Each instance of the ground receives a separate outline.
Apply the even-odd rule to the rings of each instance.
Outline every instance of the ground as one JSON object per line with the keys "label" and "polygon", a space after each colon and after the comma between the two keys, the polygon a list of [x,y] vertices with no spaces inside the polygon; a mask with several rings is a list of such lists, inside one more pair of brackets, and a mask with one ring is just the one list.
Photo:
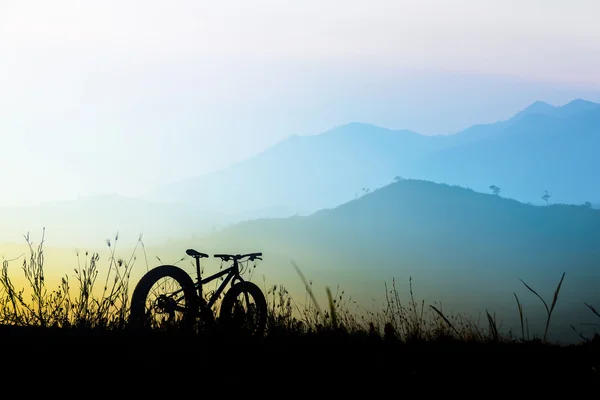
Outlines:
{"label": "ground", "polygon": [[404,343],[359,336],[328,334],[307,336],[253,339],[230,336],[206,336],[115,331],[86,331],[2,326],[0,330],[4,369],[60,371],[66,376],[76,376],[83,371],[93,370],[113,373],[116,378],[122,373],[133,379],[144,376],[151,380],[171,382],[173,378],[184,379],[191,384],[196,381],[206,382],[206,376],[225,378],[233,381],[257,378],[270,382],[271,387],[288,384],[311,385],[323,381],[348,389],[348,385],[391,385],[399,390],[404,385],[424,380],[434,382],[449,379],[463,381],[464,389],[473,388],[475,382],[508,385],[525,384],[529,386],[562,385],[577,383],[577,387],[600,383],[600,345],[556,346],[539,344],[507,344],[443,342],[429,343]]}

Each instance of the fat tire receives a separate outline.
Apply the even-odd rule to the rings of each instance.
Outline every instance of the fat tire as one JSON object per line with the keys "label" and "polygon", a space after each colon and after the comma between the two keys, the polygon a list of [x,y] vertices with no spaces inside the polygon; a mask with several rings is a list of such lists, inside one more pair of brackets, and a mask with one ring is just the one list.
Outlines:
{"label": "fat tire", "polygon": [[160,279],[166,277],[170,277],[176,280],[180,284],[183,289],[186,304],[193,312],[186,312],[182,320],[182,328],[187,331],[194,328],[196,313],[198,309],[199,302],[194,283],[191,277],[181,268],[171,265],[163,265],[152,269],[145,274],[137,284],[132,295],[130,314],[130,324],[136,328],[146,328],[145,321],[145,316],[146,300],[151,287]]}
{"label": "fat tire", "polygon": [[235,329],[233,323],[231,311],[234,305],[234,300],[245,291],[254,299],[257,307],[258,317],[258,321],[253,332],[250,334],[253,336],[263,336],[265,332],[267,319],[267,306],[266,299],[261,289],[254,283],[247,281],[241,281],[232,286],[226,293],[221,304],[219,316],[220,321],[228,330]]}

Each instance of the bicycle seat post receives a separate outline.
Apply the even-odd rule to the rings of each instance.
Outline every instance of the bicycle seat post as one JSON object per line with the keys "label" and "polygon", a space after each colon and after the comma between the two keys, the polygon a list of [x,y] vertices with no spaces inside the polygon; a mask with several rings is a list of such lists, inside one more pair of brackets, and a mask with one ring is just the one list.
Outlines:
{"label": "bicycle seat post", "polygon": [[202,292],[201,275],[200,256],[195,256],[196,263],[197,281],[199,294],[202,299]]}

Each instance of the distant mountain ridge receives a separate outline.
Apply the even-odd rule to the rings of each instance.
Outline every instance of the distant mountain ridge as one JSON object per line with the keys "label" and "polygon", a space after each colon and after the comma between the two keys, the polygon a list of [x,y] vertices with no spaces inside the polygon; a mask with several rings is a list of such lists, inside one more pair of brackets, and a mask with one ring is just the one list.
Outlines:
{"label": "distant mountain ridge", "polygon": [[449,140],[445,138],[436,139],[409,131],[396,131],[362,123],[350,123],[314,136],[293,136],[279,143],[260,154],[218,172],[204,175],[160,188],[150,198],[162,201],[180,201],[201,204],[203,208],[229,212],[243,213],[276,205],[285,205],[302,213],[310,213],[323,208],[333,207],[360,193],[363,187],[382,186],[390,182],[401,168],[417,160],[422,154],[442,147]]}
{"label": "distant mountain ridge", "polygon": [[577,99],[561,106],[554,106],[542,101],[537,101],[509,118],[495,123],[475,125],[455,134],[461,138],[461,144],[465,144],[472,141],[496,137],[501,135],[512,126],[528,118],[535,118],[539,116],[547,116],[551,121],[551,117],[562,118],[569,118],[577,114],[600,108],[600,103],[596,103],[581,99]]}
{"label": "distant mountain ridge", "polygon": [[[579,203],[587,201],[594,203],[600,201],[600,188],[592,187],[591,182],[600,177],[592,150],[600,146],[600,104],[578,98],[560,107],[537,101],[508,119],[489,124],[476,125],[455,134],[427,136],[407,130],[392,130],[365,123],[349,123],[314,136],[292,136],[259,154],[223,170],[161,187],[149,194],[148,199],[196,204],[203,208],[223,212],[256,215],[256,211],[275,207],[288,209],[288,216],[297,213],[304,215],[325,208],[333,207],[355,197],[367,189],[382,187],[398,176],[456,184],[484,191],[491,185],[501,186],[502,194],[524,201],[539,202],[544,190],[552,191],[552,201]],[[514,183],[510,180],[516,173],[518,178]]]}
{"label": "distant mountain ridge", "polygon": [[527,115],[549,115],[562,118],[567,118],[576,114],[589,111],[600,107],[600,104],[582,99],[576,99],[562,106],[554,106],[542,101],[536,101],[528,107],[510,119],[519,119]]}
{"label": "distant mountain ridge", "polygon": [[536,113],[524,116],[492,138],[467,143],[461,146],[443,149],[434,154],[427,155],[414,166],[415,177],[441,182],[467,186],[479,191],[484,191],[492,184],[504,189],[505,195],[524,201],[542,203],[540,199],[546,189],[551,193],[550,201],[571,204],[596,203],[600,197],[600,187],[594,183],[600,181],[600,160],[597,155],[597,149],[600,149],[600,107],[579,103],[585,106],[582,110],[574,112],[574,107],[567,109],[563,108],[550,115]]}

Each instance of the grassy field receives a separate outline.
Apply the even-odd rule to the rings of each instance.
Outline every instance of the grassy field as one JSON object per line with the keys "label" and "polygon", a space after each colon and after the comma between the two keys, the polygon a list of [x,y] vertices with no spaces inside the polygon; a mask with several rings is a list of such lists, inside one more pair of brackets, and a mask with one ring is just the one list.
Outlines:
{"label": "grassy field", "polygon": [[[224,330],[218,325],[193,332],[174,332],[142,331],[131,328],[128,322],[131,289],[137,282],[130,282],[131,261],[112,257],[107,271],[99,271],[98,254],[87,254],[76,270],[74,283],[66,275],[53,289],[47,286],[44,268],[43,240],[37,247],[30,242],[30,252],[23,260],[20,268],[28,287],[17,287],[11,277],[11,262],[4,260],[0,280],[0,339],[4,345],[4,359],[10,359],[12,365],[42,360],[69,367],[101,366],[106,370],[126,368],[131,371],[160,371],[164,374],[193,374],[205,369],[238,370],[237,362],[248,363],[251,372],[263,371],[270,376],[336,374],[363,379],[391,376],[403,379],[444,377],[467,378],[496,382],[508,379],[513,383],[536,376],[552,379],[569,377],[587,382],[598,381],[600,376],[600,336],[583,337],[578,344],[562,346],[549,342],[544,331],[540,336],[530,334],[519,300],[515,293],[515,309],[521,312],[522,330],[517,334],[500,332],[493,313],[486,313],[487,321],[481,324],[462,316],[447,315],[438,305],[416,300],[410,283],[410,302],[403,304],[394,281],[386,288],[387,306],[378,312],[350,312],[352,299],[345,294],[328,292],[329,303],[323,305],[312,299],[300,307],[283,286],[273,285],[265,289],[268,317],[265,335],[259,338],[238,336]],[[547,302],[540,297],[547,310],[547,326],[552,323],[552,312],[560,296],[561,279],[552,298]],[[306,283],[307,298],[314,298],[311,281]],[[590,312],[600,319],[600,315],[592,305],[588,305]],[[523,282],[532,293],[536,294],[534,288]]]}

